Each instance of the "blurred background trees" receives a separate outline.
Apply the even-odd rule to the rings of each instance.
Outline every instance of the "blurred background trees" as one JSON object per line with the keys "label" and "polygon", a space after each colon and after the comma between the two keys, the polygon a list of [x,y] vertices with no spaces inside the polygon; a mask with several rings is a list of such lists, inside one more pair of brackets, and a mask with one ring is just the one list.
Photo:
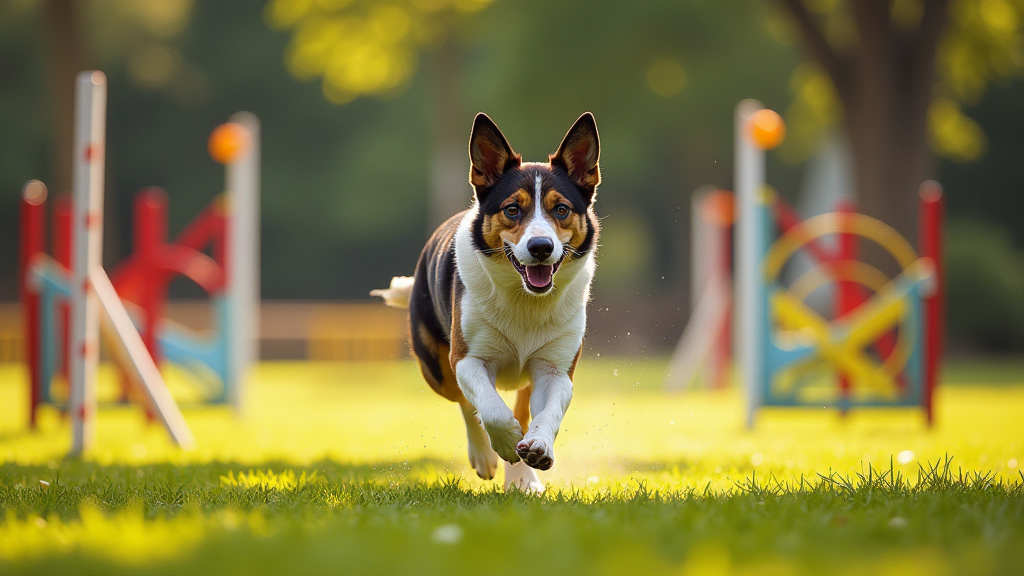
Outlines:
{"label": "blurred background trees", "polygon": [[[859,18],[852,8],[872,4],[824,0],[719,2],[652,0],[644,3],[519,0],[294,0],[199,2],[188,0],[9,0],[0,8],[0,243],[15,246],[17,193],[25,179],[43,177],[55,192],[66,188],[62,107],[66,106],[74,68],[101,67],[110,77],[107,260],[115,262],[128,250],[130,198],[142,186],[159,185],[170,192],[171,231],[178,230],[221,190],[221,170],[204,152],[210,130],[240,108],[259,114],[264,126],[263,295],[276,299],[353,299],[411,269],[431,224],[469,204],[465,145],[473,113],[488,111],[527,160],[543,160],[582,110],[594,111],[602,132],[604,181],[598,206],[605,228],[594,311],[653,306],[668,345],[682,327],[687,301],[689,195],[699,185],[731,186],[732,109],[741,98],[754,97],[787,114],[792,137],[770,161],[770,182],[795,200],[804,161],[819,147],[822,130],[890,118],[876,127],[890,152],[870,149],[889,184],[860,184],[862,206],[906,229],[907,206],[883,194],[912,197],[918,179],[936,175],[947,187],[951,219],[966,223],[950,228],[951,276],[961,261],[975,266],[950,293],[951,321],[957,337],[974,347],[1019,349],[1024,343],[1024,269],[1019,268],[1024,245],[1024,110],[1022,0],[950,0],[938,26],[932,1],[904,0],[878,4],[888,11]],[[866,82],[871,73],[888,79],[886,115],[859,120],[847,99],[867,98],[866,87],[839,89],[818,51],[825,49],[844,64],[848,83]],[[913,76],[915,41],[932,46],[934,82],[917,79],[915,96],[903,91]],[[14,249],[0,251],[0,298],[14,299]],[[869,19],[885,41],[862,40]],[[991,231],[992,238],[976,240],[979,228]]]}
{"label": "blurred background trees", "polygon": [[910,239],[916,237],[916,191],[920,183],[935,173],[931,150],[955,160],[975,160],[982,154],[987,140],[979,125],[961,112],[964,104],[977,104],[989,83],[1017,76],[1024,70],[1024,2],[1013,0],[872,0],[775,0],[788,17],[789,30],[778,31],[784,42],[797,35],[812,63],[799,69],[792,77],[800,98],[792,111],[793,123],[807,151],[814,148],[816,132],[831,124],[840,124],[850,146],[860,210],[894,226]]}

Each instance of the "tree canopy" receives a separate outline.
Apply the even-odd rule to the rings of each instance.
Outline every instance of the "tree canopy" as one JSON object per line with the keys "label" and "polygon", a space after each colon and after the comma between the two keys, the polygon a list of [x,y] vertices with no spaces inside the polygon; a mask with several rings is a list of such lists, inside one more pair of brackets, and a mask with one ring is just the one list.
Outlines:
{"label": "tree canopy", "polygon": [[[807,73],[795,44],[776,42],[787,21],[770,2],[723,3],[716,0],[602,3],[599,11],[588,0],[495,2],[470,9],[449,3],[431,13],[446,35],[427,41],[412,32],[428,3],[397,0],[387,4],[407,12],[410,26],[400,43],[410,65],[400,82],[388,74],[371,77],[391,79],[338,106],[325,98],[325,75],[309,72],[297,82],[293,63],[298,35],[309,18],[352,18],[369,28],[377,2],[224,3],[181,0],[90,0],[80,2],[84,65],[103,68],[110,80],[106,259],[114,264],[130,249],[131,197],[143,186],[157,185],[169,190],[172,234],[184,227],[223,187],[221,168],[206,155],[205,142],[211,130],[234,112],[245,108],[259,114],[264,126],[264,294],[269,298],[360,298],[396,273],[411,270],[427,229],[437,102],[435,55],[442,39],[456,49],[457,135],[464,146],[475,111],[490,113],[525,159],[542,160],[553,150],[572,121],[587,109],[595,113],[602,136],[603,183],[597,206],[604,228],[597,294],[602,297],[635,297],[639,292],[682,301],[689,265],[688,196],[701,185],[731,186],[732,112],[739,99],[755,96],[779,111],[791,106],[796,76]],[[50,93],[42,2],[0,3],[0,140],[0,241],[15,245],[18,190],[30,177],[52,181]],[[1020,245],[1024,232],[1011,216],[1024,210],[1020,169],[1021,82],[1002,82],[994,66],[978,103],[952,93],[963,113],[985,128],[990,152],[975,164],[940,164],[952,208],[1002,224]],[[779,190],[792,196],[798,187],[800,170],[772,159],[769,178]],[[0,297],[13,298],[14,251],[0,251]],[[457,194],[470,201],[464,165]],[[280,5],[310,9],[276,15]],[[797,124],[795,103],[789,110],[790,128]],[[820,23],[825,12],[811,12]],[[177,286],[176,294],[195,294]]]}
{"label": "tree canopy", "polygon": [[[963,109],[978,104],[990,85],[1004,83],[1024,73],[1024,0],[899,0],[877,3],[882,9],[873,13],[857,7],[873,3],[838,0],[778,0],[784,13],[774,15],[767,25],[774,38],[787,45],[804,42],[813,59],[793,70],[790,79],[794,99],[786,111],[792,136],[781,152],[792,161],[803,161],[815,150],[822,130],[838,125],[844,112],[844,91],[848,91],[853,67],[871,54],[868,44],[888,45],[890,51],[884,56],[898,67],[893,74],[906,74],[922,50],[934,50],[935,85],[921,88],[930,100],[927,116],[928,142],[935,153],[956,161],[977,160],[986,150],[987,140],[983,129]],[[879,37],[858,34],[858,26],[874,26]]]}

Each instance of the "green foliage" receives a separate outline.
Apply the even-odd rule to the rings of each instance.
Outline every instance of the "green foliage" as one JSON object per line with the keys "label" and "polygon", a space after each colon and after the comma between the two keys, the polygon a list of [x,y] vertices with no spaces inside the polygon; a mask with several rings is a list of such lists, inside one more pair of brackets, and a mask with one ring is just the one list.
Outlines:
{"label": "green foliage", "polygon": [[[962,108],[977,103],[990,85],[1020,77],[1024,71],[1024,0],[950,0],[949,5],[949,22],[938,48],[936,97],[929,109],[928,126],[931,148],[940,155],[958,161],[973,161],[981,157],[987,146],[986,135],[980,126],[963,112]],[[791,128],[788,140],[780,151],[790,161],[804,161],[815,151],[821,131],[839,123],[843,115],[842,107],[831,81],[816,63],[807,63],[794,70],[790,80],[793,99],[787,113]],[[804,0],[804,4],[816,17],[829,44],[840,53],[846,54],[862,49],[850,3],[845,0]],[[920,25],[926,0],[897,0],[889,4],[890,26],[894,34],[914,35]],[[796,44],[797,36],[788,20],[779,13],[766,20],[767,28],[777,40],[788,45]]]}
{"label": "green foliage", "polygon": [[[168,189],[172,235],[183,228],[223,187],[221,168],[206,156],[205,142],[210,130],[240,108],[254,111],[263,120],[263,294],[268,298],[361,298],[395,274],[410,272],[427,231],[426,216],[437,107],[427,55],[442,37],[458,48],[458,87],[467,139],[472,114],[483,109],[492,115],[527,159],[544,159],[580,111],[595,111],[602,133],[604,182],[598,203],[609,260],[599,268],[597,299],[662,292],[682,296],[688,268],[688,197],[698,185],[731,186],[732,110],[738,100],[752,96],[781,111],[793,98],[786,80],[799,63],[797,50],[771,39],[781,26],[765,2],[675,1],[613,2],[517,0],[488,4],[486,9],[467,12],[448,2],[434,15],[446,34],[426,43],[404,36],[419,63],[402,85],[337,107],[324,99],[322,82],[297,82],[286,60],[303,21],[294,14],[366,19],[377,4],[366,2],[190,2],[186,0],[83,0],[88,63],[105,69],[110,80],[105,261],[112,267],[131,249],[131,199],[140,187],[155,185]],[[17,245],[17,194],[26,179],[47,177],[51,126],[41,1],[0,2],[0,236],[2,246]],[[988,96],[964,109],[983,126],[991,146],[984,160],[972,165],[942,165],[951,211],[999,221],[1023,243],[1021,179],[1022,85],[1018,80],[1001,87],[1003,64],[981,72]],[[0,249],[0,299],[15,299],[16,250]],[[798,172],[769,158],[769,180],[785,194],[797,191]],[[410,11],[442,6],[440,2],[398,0],[389,4]],[[279,6],[293,10],[284,32],[270,28]],[[172,296],[202,297],[197,288],[175,285]],[[979,51],[980,62],[987,62],[999,44]],[[820,98],[829,86],[819,84],[808,98]],[[980,35],[982,16],[969,29]],[[968,13],[984,10],[980,1]]]}
{"label": "green foliage", "polygon": [[323,77],[323,95],[334,104],[346,104],[361,96],[395,96],[405,89],[416,69],[418,50],[435,48],[452,34],[450,22],[459,15],[475,12],[487,6],[493,0],[410,0],[391,2],[345,0],[325,2],[309,0],[272,0],[266,4],[265,15],[268,24],[276,29],[293,31],[286,58],[290,72],[300,79]]}
{"label": "green foliage", "polygon": [[[337,107],[324,98],[322,82],[297,82],[285,60],[303,19],[283,33],[267,26],[278,4],[193,2],[181,28],[158,26],[145,8],[123,0],[91,0],[84,34],[110,84],[106,260],[112,266],[130,250],[131,199],[140,187],[156,185],[169,190],[172,235],[181,229],[223,187],[220,167],[206,156],[205,142],[210,130],[238,109],[253,110],[263,122],[263,294],[269,298],[361,298],[396,274],[410,273],[427,232],[428,197],[438,118],[431,66],[425,62],[400,85]],[[649,229],[644,248],[652,257],[610,281],[604,294],[631,294],[685,279],[688,194],[698,186],[731,184],[731,114],[737,100],[754,95],[777,107],[788,99],[783,76],[797,60],[793,50],[774,43],[761,28],[762,6],[753,2],[730,6],[712,0],[601,4],[600,11],[584,0],[553,3],[529,0],[497,3],[470,13],[448,3],[435,15],[457,52],[458,129],[467,132],[477,110],[491,114],[527,160],[545,159],[580,112],[594,110],[602,132],[604,183],[598,208],[611,241],[619,230],[628,238],[636,221]],[[2,61],[16,62],[0,87],[0,117],[6,153],[0,160],[0,240],[15,244],[16,192],[30,177],[46,180],[47,130],[45,55],[38,3],[3,15]],[[0,295],[13,299],[14,254],[0,251]],[[368,19],[375,4],[352,1],[336,17]],[[441,3],[392,2],[408,12]],[[434,44],[408,43],[424,59]],[[307,5],[322,16],[332,3],[312,2]],[[173,294],[202,297],[198,290],[175,287]],[[796,183],[792,171],[776,179]],[[599,274],[616,275],[608,266]]]}
{"label": "green foliage", "polygon": [[1020,351],[1024,346],[1024,255],[1013,244],[1008,232],[990,224],[969,220],[951,222],[946,240],[948,307],[949,328],[953,334],[990,349],[1002,351]]}

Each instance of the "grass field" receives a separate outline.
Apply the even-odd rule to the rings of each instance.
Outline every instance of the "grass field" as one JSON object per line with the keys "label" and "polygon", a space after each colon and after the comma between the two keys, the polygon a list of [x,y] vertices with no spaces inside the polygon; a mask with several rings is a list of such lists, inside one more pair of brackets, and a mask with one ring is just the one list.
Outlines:
{"label": "grass field", "polygon": [[501,493],[500,485],[478,480],[465,463],[465,439],[459,411],[429,391],[412,364],[263,364],[242,419],[219,407],[189,407],[185,413],[200,446],[187,454],[174,449],[158,427],[148,426],[136,409],[111,407],[101,411],[96,449],[83,461],[65,460],[70,431],[55,412],[44,412],[40,433],[25,432],[23,373],[19,367],[0,364],[0,573],[311,574],[684,574],[708,576],[731,574],[1023,574],[1024,560],[1024,363],[950,366],[937,399],[938,425],[929,431],[914,411],[857,412],[844,420],[825,410],[764,412],[754,432],[742,429],[742,400],[735,391],[667,394],[659,389],[664,362],[593,358],[580,364],[575,397],[556,445],[556,468],[540,476],[549,486],[543,497]]}

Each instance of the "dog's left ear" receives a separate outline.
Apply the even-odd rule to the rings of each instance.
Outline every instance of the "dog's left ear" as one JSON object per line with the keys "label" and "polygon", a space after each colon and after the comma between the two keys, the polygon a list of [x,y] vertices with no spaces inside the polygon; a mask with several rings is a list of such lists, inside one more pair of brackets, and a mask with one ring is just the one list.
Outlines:
{"label": "dog's left ear", "polygon": [[557,151],[548,157],[550,162],[553,166],[560,166],[566,169],[571,179],[580,187],[590,192],[592,200],[594,191],[600,182],[599,155],[599,137],[595,119],[591,112],[587,112],[580,116],[567,133]]}

